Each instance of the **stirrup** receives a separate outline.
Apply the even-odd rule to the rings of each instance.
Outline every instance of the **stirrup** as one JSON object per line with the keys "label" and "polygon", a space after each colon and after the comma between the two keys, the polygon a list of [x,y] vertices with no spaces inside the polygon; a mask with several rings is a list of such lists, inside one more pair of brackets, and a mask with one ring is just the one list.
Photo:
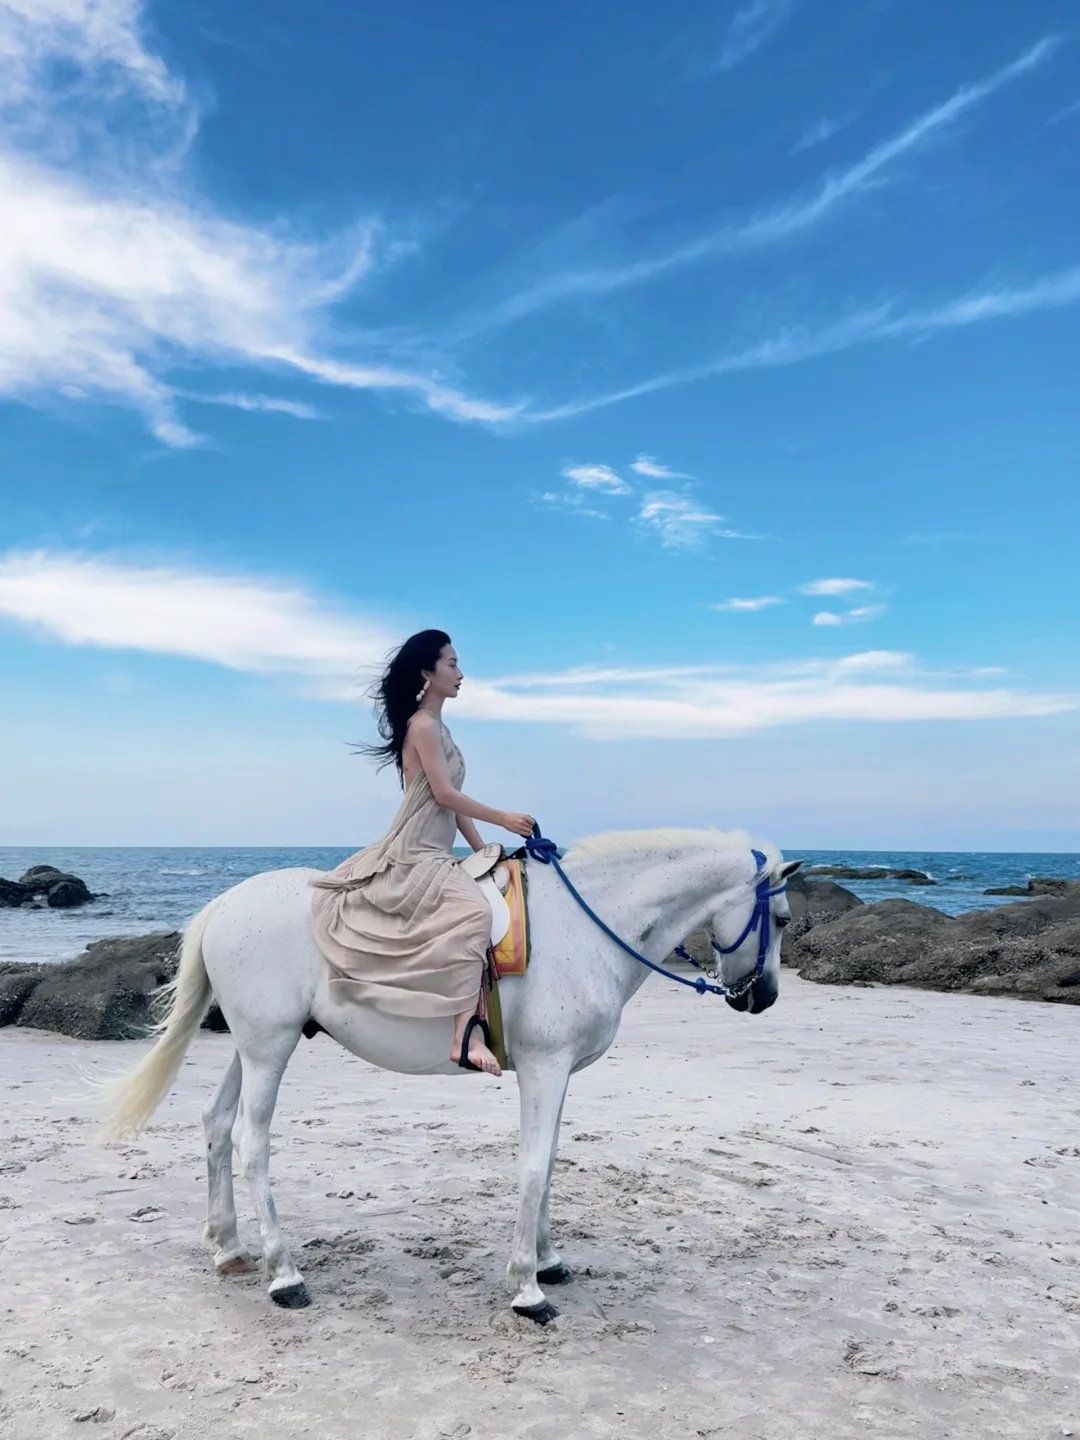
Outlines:
{"label": "stirrup", "polygon": [[460,1057],[457,1063],[460,1068],[481,1072],[483,1068],[475,1064],[468,1058],[468,1046],[474,1029],[478,1026],[482,1029],[485,1043],[490,1051],[492,1044],[492,1038],[489,1026],[486,1020],[480,1015],[473,1015],[467,1023],[462,1039]]}

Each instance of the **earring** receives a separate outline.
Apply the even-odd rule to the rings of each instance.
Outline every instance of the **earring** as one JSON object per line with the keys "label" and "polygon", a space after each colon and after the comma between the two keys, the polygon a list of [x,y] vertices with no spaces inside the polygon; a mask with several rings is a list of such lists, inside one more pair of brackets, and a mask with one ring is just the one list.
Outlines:
{"label": "earring", "polygon": [[422,688],[416,697],[417,704],[420,704],[424,698],[430,685],[430,680],[425,678]]}

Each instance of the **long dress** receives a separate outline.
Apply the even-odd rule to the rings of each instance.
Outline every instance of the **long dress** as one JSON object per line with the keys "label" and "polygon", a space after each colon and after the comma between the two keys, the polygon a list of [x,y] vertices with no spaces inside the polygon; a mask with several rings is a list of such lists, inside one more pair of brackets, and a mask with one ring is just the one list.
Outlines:
{"label": "long dress", "polygon": [[[490,911],[476,883],[454,863],[452,848],[457,830],[457,815],[438,804],[423,770],[411,782],[387,834],[313,883],[312,922],[316,943],[332,969],[331,988],[337,998],[367,1005],[385,1014],[426,1018],[457,1016],[477,1003],[484,959],[490,935]],[[445,726],[440,730],[451,783],[459,789],[465,777],[464,759]]]}

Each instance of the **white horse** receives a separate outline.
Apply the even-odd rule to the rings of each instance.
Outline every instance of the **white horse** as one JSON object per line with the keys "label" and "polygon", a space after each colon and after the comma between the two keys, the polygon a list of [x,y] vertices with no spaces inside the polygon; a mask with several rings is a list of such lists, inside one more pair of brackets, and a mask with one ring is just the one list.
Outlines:
{"label": "white horse", "polygon": [[[305,1306],[310,1300],[277,1218],[269,1182],[269,1131],[282,1076],[307,1021],[313,1020],[349,1051],[380,1068],[416,1075],[467,1075],[448,1061],[453,1021],[389,1017],[332,995],[327,966],[316,947],[309,918],[311,870],[287,869],[255,875],[210,902],[186,927],[169,1013],[157,1029],[157,1042],[130,1076],[119,1083],[105,1131],[109,1139],[134,1134],[146,1123],[169,1089],[214,996],[237,1048],[219,1090],[204,1112],[209,1188],[206,1234],[219,1274],[247,1273],[254,1263],[238,1237],[231,1154],[235,1148],[257,1212],[270,1296],[281,1306]],[[507,1057],[518,1078],[520,1097],[520,1188],[518,1217],[507,1274],[515,1311],[544,1323],[556,1313],[539,1286],[571,1279],[551,1241],[548,1199],[569,1076],[602,1057],[615,1038],[623,1008],[651,972],[614,942],[585,914],[552,867],[529,861],[528,894],[531,949],[527,975],[499,984]],[[782,884],[800,862],[785,863],[779,851],[740,832],[658,830],[609,834],[578,842],[562,863],[580,893],[616,934],[651,961],[659,962],[693,931],[707,930],[722,956],[721,980],[737,992],[732,1007],[756,1015],[778,997],[781,929],[790,916]]]}

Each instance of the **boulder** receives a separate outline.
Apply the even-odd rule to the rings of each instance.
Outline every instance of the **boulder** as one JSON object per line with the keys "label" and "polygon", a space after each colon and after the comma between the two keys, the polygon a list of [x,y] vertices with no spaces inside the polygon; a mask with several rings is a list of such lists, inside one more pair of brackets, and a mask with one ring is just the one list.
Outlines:
{"label": "boulder", "polygon": [[933,886],[938,883],[924,872],[913,869],[881,867],[852,867],[841,865],[824,865],[812,867],[804,872],[808,877],[829,877],[835,879],[862,880],[902,880],[917,886]]}
{"label": "boulder", "polygon": [[[0,964],[0,1025],[17,1025],[57,1032],[78,1038],[117,1040],[143,1037],[158,1017],[155,992],[175,976],[181,935],[174,932],[130,938],[107,939],[91,944],[79,958],[60,964]],[[215,1005],[204,1023],[207,1028],[227,1028]]]}
{"label": "boulder", "polygon": [[31,898],[18,884],[0,877],[0,906],[13,907],[21,906],[29,902]]}
{"label": "boulder", "polygon": [[76,876],[63,876],[47,890],[47,905],[51,908],[73,908],[89,902],[95,898],[83,881]]}
{"label": "boulder", "polygon": [[17,882],[0,879],[0,905],[12,907],[32,905],[42,900],[51,908],[69,908],[88,903],[97,898],[80,878],[48,865],[31,867]]}
{"label": "boulder", "polygon": [[792,920],[785,932],[785,946],[789,947],[793,937],[803,934],[815,926],[830,923],[839,917],[863,906],[864,902],[851,891],[831,880],[808,878],[804,873],[797,873],[788,879],[788,899]]}
{"label": "boulder", "polygon": [[1015,885],[989,888],[982,893],[989,896],[1004,896],[1031,897],[1043,895],[1065,895],[1073,883],[1066,879],[1044,878],[1030,878],[1024,886]]}
{"label": "boulder", "polygon": [[905,984],[946,991],[968,991],[1080,1004],[1080,884],[1072,884],[1060,895],[1038,897],[1024,903],[953,917],[900,898],[866,905],[823,925],[816,925],[786,945],[785,960],[806,979],[823,983],[856,983]]}

